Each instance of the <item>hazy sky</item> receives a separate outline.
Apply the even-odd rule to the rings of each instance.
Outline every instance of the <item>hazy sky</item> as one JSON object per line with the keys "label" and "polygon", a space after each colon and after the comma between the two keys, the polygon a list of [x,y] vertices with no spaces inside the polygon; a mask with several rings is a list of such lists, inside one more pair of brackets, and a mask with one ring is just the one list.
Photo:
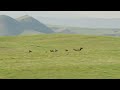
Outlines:
{"label": "hazy sky", "polygon": [[120,18],[120,11],[0,11],[0,15],[8,15],[14,18],[24,15],[28,14],[29,15],[35,17],[40,17],[38,16],[45,17],[57,17],[61,18],[59,17],[71,18],[75,18],[88,17],[103,18]]}

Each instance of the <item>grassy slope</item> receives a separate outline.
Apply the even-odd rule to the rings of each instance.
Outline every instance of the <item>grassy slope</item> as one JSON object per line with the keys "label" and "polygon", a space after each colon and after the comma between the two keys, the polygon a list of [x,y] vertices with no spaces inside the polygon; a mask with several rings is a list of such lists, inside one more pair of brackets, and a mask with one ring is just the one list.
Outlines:
{"label": "grassy slope", "polygon": [[[72,35],[52,34],[50,35],[38,35],[28,36],[8,37],[0,37],[0,78],[120,78],[120,38],[112,37],[90,36]],[[75,48],[79,48],[81,47],[85,48],[80,52],[76,52],[71,49]],[[56,53],[50,53],[49,50],[52,49],[56,49],[60,50]],[[69,54],[64,51],[64,49],[69,49]],[[28,49],[33,51],[32,53],[28,53]]]}

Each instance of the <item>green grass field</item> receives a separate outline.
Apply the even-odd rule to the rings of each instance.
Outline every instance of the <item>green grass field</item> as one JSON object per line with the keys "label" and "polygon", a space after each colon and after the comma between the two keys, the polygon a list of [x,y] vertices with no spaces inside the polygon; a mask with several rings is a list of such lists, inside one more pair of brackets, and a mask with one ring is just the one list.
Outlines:
{"label": "green grass field", "polygon": [[[0,37],[0,78],[3,79],[101,79],[120,78],[120,38],[116,37],[111,37],[95,36],[75,35],[56,34],[52,34],[46,35],[48,34],[43,34],[41,35],[24,36],[4,37]],[[83,50],[79,52],[73,51],[73,48],[79,49],[81,47],[85,48]],[[51,49],[58,49],[59,51],[55,53],[56,52],[50,52]],[[65,48],[69,50],[69,52],[65,52]],[[31,54],[27,51],[32,50]]]}

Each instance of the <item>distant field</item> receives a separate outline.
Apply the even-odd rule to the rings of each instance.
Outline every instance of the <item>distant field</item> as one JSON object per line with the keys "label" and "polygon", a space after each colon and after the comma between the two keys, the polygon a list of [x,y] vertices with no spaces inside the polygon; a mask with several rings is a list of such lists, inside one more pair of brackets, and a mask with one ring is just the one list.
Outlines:
{"label": "distant field", "polygon": [[[89,79],[93,78],[97,79],[106,78],[104,79],[116,78],[120,78],[120,38],[116,37],[95,36],[80,35],[76,35],[54,34],[43,34],[39,35],[24,36],[4,37],[0,37],[0,78],[22,79],[26,78],[27,79],[79,79],[84,79],[82,78]],[[75,49],[79,49],[81,47],[85,48],[83,50],[78,52],[72,50],[75,48]],[[58,49],[58,52],[50,52],[51,49]],[[70,50],[67,52],[64,50],[66,49]],[[32,52],[30,53],[27,51],[31,50]]]}
{"label": "distant field", "polygon": [[72,32],[77,33],[75,34],[89,35],[94,35],[107,36],[120,36],[120,29],[118,28],[89,28],[75,27],[69,26],[55,25],[47,25],[55,31],[55,32],[63,28],[66,28]]}

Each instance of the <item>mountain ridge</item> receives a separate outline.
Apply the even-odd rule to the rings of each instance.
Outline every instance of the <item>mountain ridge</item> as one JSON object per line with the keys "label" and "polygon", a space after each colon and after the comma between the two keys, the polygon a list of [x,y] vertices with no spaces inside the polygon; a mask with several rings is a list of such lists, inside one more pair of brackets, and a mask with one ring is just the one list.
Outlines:
{"label": "mountain ridge", "polygon": [[25,30],[29,31],[27,30],[33,30],[41,33],[45,33],[50,34],[48,33],[53,33],[52,29],[51,29],[44,24],[32,17],[27,15],[25,15],[19,18],[15,19],[9,16],[5,15],[0,15],[0,36],[8,36],[19,35],[25,31]]}
{"label": "mountain ridge", "polygon": [[33,29],[33,30],[45,33],[53,33],[52,29],[48,28],[47,26],[36,19],[30,16],[26,15],[21,17],[20,17],[15,20],[18,20],[21,24],[22,22],[26,30],[27,29]]}

